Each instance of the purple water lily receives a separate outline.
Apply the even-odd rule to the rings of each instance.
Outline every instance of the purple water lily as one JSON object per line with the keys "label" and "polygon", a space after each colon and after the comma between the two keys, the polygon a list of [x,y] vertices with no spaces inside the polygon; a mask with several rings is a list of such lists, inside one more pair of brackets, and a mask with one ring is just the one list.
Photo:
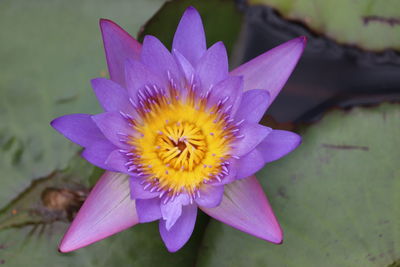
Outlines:
{"label": "purple water lily", "polygon": [[305,37],[297,38],[271,50],[229,72],[227,55],[223,42],[218,42],[207,49],[201,18],[195,8],[189,7],[182,17],[175,34],[171,52],[155,37],[146,35],[142,45],[109,19],[100,21],[109,71],[111,80],[100,78],[92,80],[92,85],[104,112],[96,115],[84,114],[65,115],[54,120],[51,125],[66,137],[84,148],[82,156],[93,164],[107,170],[93,189],[61,242],[60,251],[67,252],[83,247],[137,224],[159,220],[160,234],[168,250],[172,252],[179,250],[189,239],[194,228],[198,208],[218,220],[247,233],[274,243],[282,243],[282,232],[265,195],[254,174],[267,163],[279,159],[297,147],[302,140],[298,135],[289,131],[275,130],[258,124],[265,111],[275,98],[293,70],[305,46]]}

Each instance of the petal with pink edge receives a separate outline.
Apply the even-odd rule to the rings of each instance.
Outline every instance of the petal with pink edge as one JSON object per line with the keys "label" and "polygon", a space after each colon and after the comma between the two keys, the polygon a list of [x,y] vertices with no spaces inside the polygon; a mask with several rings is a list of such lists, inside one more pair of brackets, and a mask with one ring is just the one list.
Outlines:
{"label": "petal with pink edge", "polygon": [[105,137],[96,125],[91,119],[92,115],[88,114],[70,114],[59,117],[55,119],[51,122],[51,126],[67,138],[73,142],[81,146],[86,147],[92,144],[97,142],[106,141]]}
{"label": "petal with pink edge", "polygon": [[224,196],[220,205],[214,208],[209,208],[201,207],[202,210],[210,216],[218,220],[244,232],[273,243],[281,243],[283,238],[282,231],[262,188],[255,177],[256,176],[251,176],[245,179],[239,180],[225,186]]}
{"label": "petal with pink edge", "polygon": [[259,150],[263,156],[265,164],[277,160],[291,152],[301,144],[301,137],[297,134],[289,131],[279,130],[274,130],[257,146],[257,150]]}
{"label": "petal with pink edge", "polygon": [[108,69],[110,74],[110,78],[114,81],[125,87],[125,79],[124,64],[127,59],[140,59],[141,44],[137,41],[119,26],[115,23],[110,20],[104,19],[100,19],[100,26],[102,34],[104,47],[107,60]]}
{"label": "petal with pink edge", "polygon": [[270,93],[271,97],[270,104],[274,100],[289,77],[303,52],[306,42],[306,38],[303,36],[289,41],[279,46],[274,48],[242,65],[232,71],[230,74],[244,77],[244,89],[245,91],[253,89],[265,89]]}
{"label": "petal with pink edge", "polygon": [[199,60],[206,50],[206,42],[204,30],[201,18],[199,14],[196,9],[192,7],[188,7],[184,13],[180,21],[174,36],[172,48],[178,50],[194,67]]}
{"label": "petal with pink edge", "polygon": [[129,179],[127,175],[118,173],[106,172],[100,179],[92,190],[63,238],[59,247],[61,252],[69,252],[86,246],[126,229],[138,223],[138,218],[136,213],[135,202],[130,198],[129,185]]}
{"label": "petal with pink edge", "polygon": [[159,224],[159,228],[161,236],[169,252],[175,252],[181,248],[189,239],[193,231],[196,219],[197,213],[197,206],[193,204],[193,205],[182,206],[182,214],[176,222],[169,231],[166,228],[166,221],[162,219]]}

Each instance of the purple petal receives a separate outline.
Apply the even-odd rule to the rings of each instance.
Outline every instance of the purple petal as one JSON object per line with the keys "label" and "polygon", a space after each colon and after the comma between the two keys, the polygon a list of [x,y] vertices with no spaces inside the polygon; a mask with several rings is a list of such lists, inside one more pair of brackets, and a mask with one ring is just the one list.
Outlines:
{"label": "purple petal", "polygon": [[196,71],[200,79],[201,83],[201,87],[203,91],[208,91],[210,88],[226,78],[228,74],[228,59],[225,47],[222,42],[217,42],[205,52],[205,53],[200,59],[196,68]]}
{"label": "purple petal", "polygon": [[142,63],[138,61],[130,60],[126,62],[126,69],[125,67],[126,75],[126,79],[127,89],[129,94],[131,98],[135,100],[137,99],[137,95],[140,89],[142,89],[146,86],[151,86],[155,85],[160,88],[164,89],[167,85],[158,74],[156,74],[149,70],[147,66]]}
{"label": "purple petal", "polygon": [[107,63],[111,79],[119,84],[124,87],[125,85],[125,79],[124,64],[127,59],[140,59],[141,44],[138,42],[119,26],[113,22],[105,19],[101,19],[100,24],[103,40],[107,61]]}
{"label": "purple petal", "polygon": [[118,84],[110,80],[103,78],[98,78],[91,81],[94,91],[101,105],[105,111],[117,111],[117,112],[121,111],[127,114],[133,114],[134,110],[129,100],[128,92]]}
{"label": "purple petal", "polygon": [[205,37],[204,30],[201,18],[199,14],[196,9],[192,7],[188,7],[184,13],[180,21],[173,39],[173,43],[172,48],[178,50],[194,67],[206,50],[206,42]]}
{"label": "purple petal", "polygon": [[256,147],[272,130],[271,128],[263,126],[259,124],[255,123],[244,122],[238,134],[244,136],[236,141],[233,150],[233,154],[237,156],[242,156],[248,153]]}
{"label": "purple petal", "polygon": [[137,199],[136,202],[136,208],[140,224],[141,223],[151,222],[161,218],[160,199],[158,198],[155,198],[151,199]]}
{"label": "purple petal", "polygon": [[182,211],[182,206],[184,205],[188,205],[189,203],[189,199],[187,195],[185,194],[180,194],[173,200],[168,202],[165,204],[161,204],[161,212],[162,216],[165,221],[165,226],[168,232],[171,228],[176,222],[181,215]]}
{"label": "purple petal", "polygon": [[240,66],[231,72],[232,75],[240,76],[244,76],[244,89],[245,91],[253,89],[265,89],[270,93],[271,97],[270,104],[274,100],[289,77],[303,52],[306,42],[306,37],[300,37],[289,41],[263,54]]}
{"label": "purple petal", "polygon": [[129,148],[129,145],[122,141],[123,135],[128,135],[133,134],[133,129],[129,125],[126,119],[123,118],[120,113],[114,112],[107,112],[92,116],[92,119],[107,139],[115,145],[122,148]]}
{"label": "purple petal", "polygon": [[223,195],[224,190],[224,186],[222,185],[218,186],[208,185],[203,185],[200,190],[200,197],[196,198],[195,200],[197,204],[201,207],[212,208],[217,206],[221,203]]}
{"label": "purple petal", "polygon": [[141,56],[141,60],[151,71],[160,75],[164,80],[167,85],[170,80],[170,77],[174,79],[175,82],[179,82],[182,80],[178,66],[175,60],[172,55],[168,50],[157,38],[153,36],[148,35],[144,38]]}
{"label": "purple petal", "polygon": [[231,76],[226,79],[220,82],[212,88],[209,99],[211,104],[216,104],[220,101],[227,99],[224,105],[226,107],[231,106],[229,114],[235,114],[241,101],[241,99],[243,88],[243,78],[236,76]]}
{"label": "purple petal", "polygon": [[232,182],[236,180],[237,170],[237,160],[233,159],[232,159],[230,160],[229,161],[229,165],[227,166],[228,172],[228,174],[223,177],[222,178],[220,182],[218,181],[214,181],[208,184],[215,186],[219,186],[227,184]]}
{"label": "purple petal", "polygon": [[69,252],[81,248],[119,232],[128,228],[138,223],[138,219],[136,213],[135,202],[129,196],[129,181],[128,176],[120,173],[106,172],[100,179],[92,190],[63,238],[59,247],[61,252]]}
{"label": "purple petal", "polygon": [[119,149],[116,149],[110,153],[105,162],[105,165],[109,168],[107,169],[112,169],[118,172],[126,173],[127,174],[131,174],[128,170],[126,164],[128,160],[126,156],[119,151]]}
{"label": "purple petal", "polygon": [[150,192],[149,190],[145,190],[144,187],[145,184],[141,184],[141,179],[137,177],[131,177],[130,180],[131,198],[134,199],[149,199],[153,198],[158,197],[160,193],[158,192]]}
{"label": "purple petal", "polygon": [[270,102],[270,96],[267,90],[255,89],[254,90],[250,90],[243,93],[242,99],[239,107],[235,116],[235,121],[239,121],[243,119],[250,122],[258,123],[263,116]]}
{"label": "purple petal", "polygon": [[201,208],[205,213],[218,220],[242,231],[268,241],[278,244],[282,242],[282,231],[276,219],[268,201],[262,189],[254,175],[245,179],[235,181],[235,182],[225,186],[225,190],[223,199],[220,205],[214,208]]}
{"label": "purple petal", "polygon": [[159,228],[161,236],[169,252],[175,252],[179,250],[189,239],[193,231],[196,219],[197,211],[197,205],[188,205],[183,207],[182,208],[182,213],[181,215],[172,228],[168,231],[166,228],[166,224],[165,220],[160,220]]}
{"label": "purple petal", "polygon": [[256,173],[258,171],[265,165],[264,159],[262,153],[256,148],[249,153],[244,156],[241,157],[237,162],[238,166],[237,167],[237,173],[236,178],[239,179],[245,178]]}
{"label": "purple petal", "polygon": [[257,150],[258,150],[262,153],[264,160],[264,164],[269,162],[274,161],[284,156],[292,151],[296,148],[301,144],[301,137],[297,134],[292,132],[281,130],[274,130],[257,146]]}
{"label": "purple petal", "polygon": [[106,166],[106,161],[112,151],[113,151],[118,148],[117,147],[105,139],[104,141],[94,143],[93,142],[91,146],[85,148],[85,149],[82,153],[82,157],[83,157],[88,161],[93,164],[103,169],[105,169],[111,171],[117,171],[117,170],[107,165]]}
{"label": "purple petal", "polygon": [[173,50],[173,55],[181,71],[184,75],[188,83],[191,82],[191,79],[195,72],[193,67],[191,63],[177,50]]}
{"label": "purple petal", "polygon": [[91,119],[92,115],[88,114],[68,114],[55,119],[51,122],[51,126],[67,138],[73,142],[81,146],[85,147],[89,146],[93,143],[97,142],[106,141],[105,137],[96,125]]}

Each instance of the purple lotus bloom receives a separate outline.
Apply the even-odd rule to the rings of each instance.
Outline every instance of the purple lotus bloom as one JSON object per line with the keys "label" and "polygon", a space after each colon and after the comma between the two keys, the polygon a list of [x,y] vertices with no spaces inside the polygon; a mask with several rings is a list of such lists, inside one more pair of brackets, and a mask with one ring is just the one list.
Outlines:
{"label": "purple lotus bloom", "polygon": [[146,35],[142,45],[109,19],[100,21],[109,71],[111,80],[100,78],[92,80],[92,86],[104,112],[96,115],[84,114],[65,115],[52,121],[52,126],[66,137],[84,148],[82,156],[94,165],[107,170],[93,189],[61,242],[60,251],[67,252],[83,247],[137,224],[159,220],[160,234],[168,250],[172,252],[179,250],[189,239],[194,228],[198,208],[218,220],[247,233],[274,243],[282,243],[282,232],[265,195],[254,174],[267,163],[281,158],[299,145],[301,138],[295,133],[273,129],[258,124],[264,113],[280,91],[296,64],[305,47],[305,37],[299,37],[269,51],[229,72],[227,55],[223,42],[218,42],[207,49],[201,18],[195,8],[189,7],[185,12],[175,33],[171,52],[155,37]]}

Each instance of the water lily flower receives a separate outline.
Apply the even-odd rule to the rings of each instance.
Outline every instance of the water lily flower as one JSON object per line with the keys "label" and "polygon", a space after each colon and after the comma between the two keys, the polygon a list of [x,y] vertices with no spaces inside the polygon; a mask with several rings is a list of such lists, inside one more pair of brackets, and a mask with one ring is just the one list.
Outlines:
{"label": "water lily flower", "polygon": [[198,207],[212,217],[249,234],[274,243],[282,243],[282,232],[266,197],[254,174],[267,163],[281,158],[299,145],[301,138],[295,133],[273,129],[259,124],[260,119],[277,95],[293,70],[305,46],[305,37],[300,37],[287,42],[267,52],[229,72],[227,54],[222,41],[207,48],[201,17],[193,7],[189,7],[183,14],[174,36],[171,53],[156,37],[146,35],[142,45],[112,21],[102,19],[100,23],[111,80],[103,78],[92,79],[93,90],[105,112],[98,114],[73,114],[59,117],[50,124],[67,138],[84,148],[82,156],[91,163],[108,171],[102,176],[89,195],[60,244],[60,251],[67,252],[83,247],[137,224],[159,220],[159,231],[168,250],[172,252],[179,250],[189,239],[194,228]]}

